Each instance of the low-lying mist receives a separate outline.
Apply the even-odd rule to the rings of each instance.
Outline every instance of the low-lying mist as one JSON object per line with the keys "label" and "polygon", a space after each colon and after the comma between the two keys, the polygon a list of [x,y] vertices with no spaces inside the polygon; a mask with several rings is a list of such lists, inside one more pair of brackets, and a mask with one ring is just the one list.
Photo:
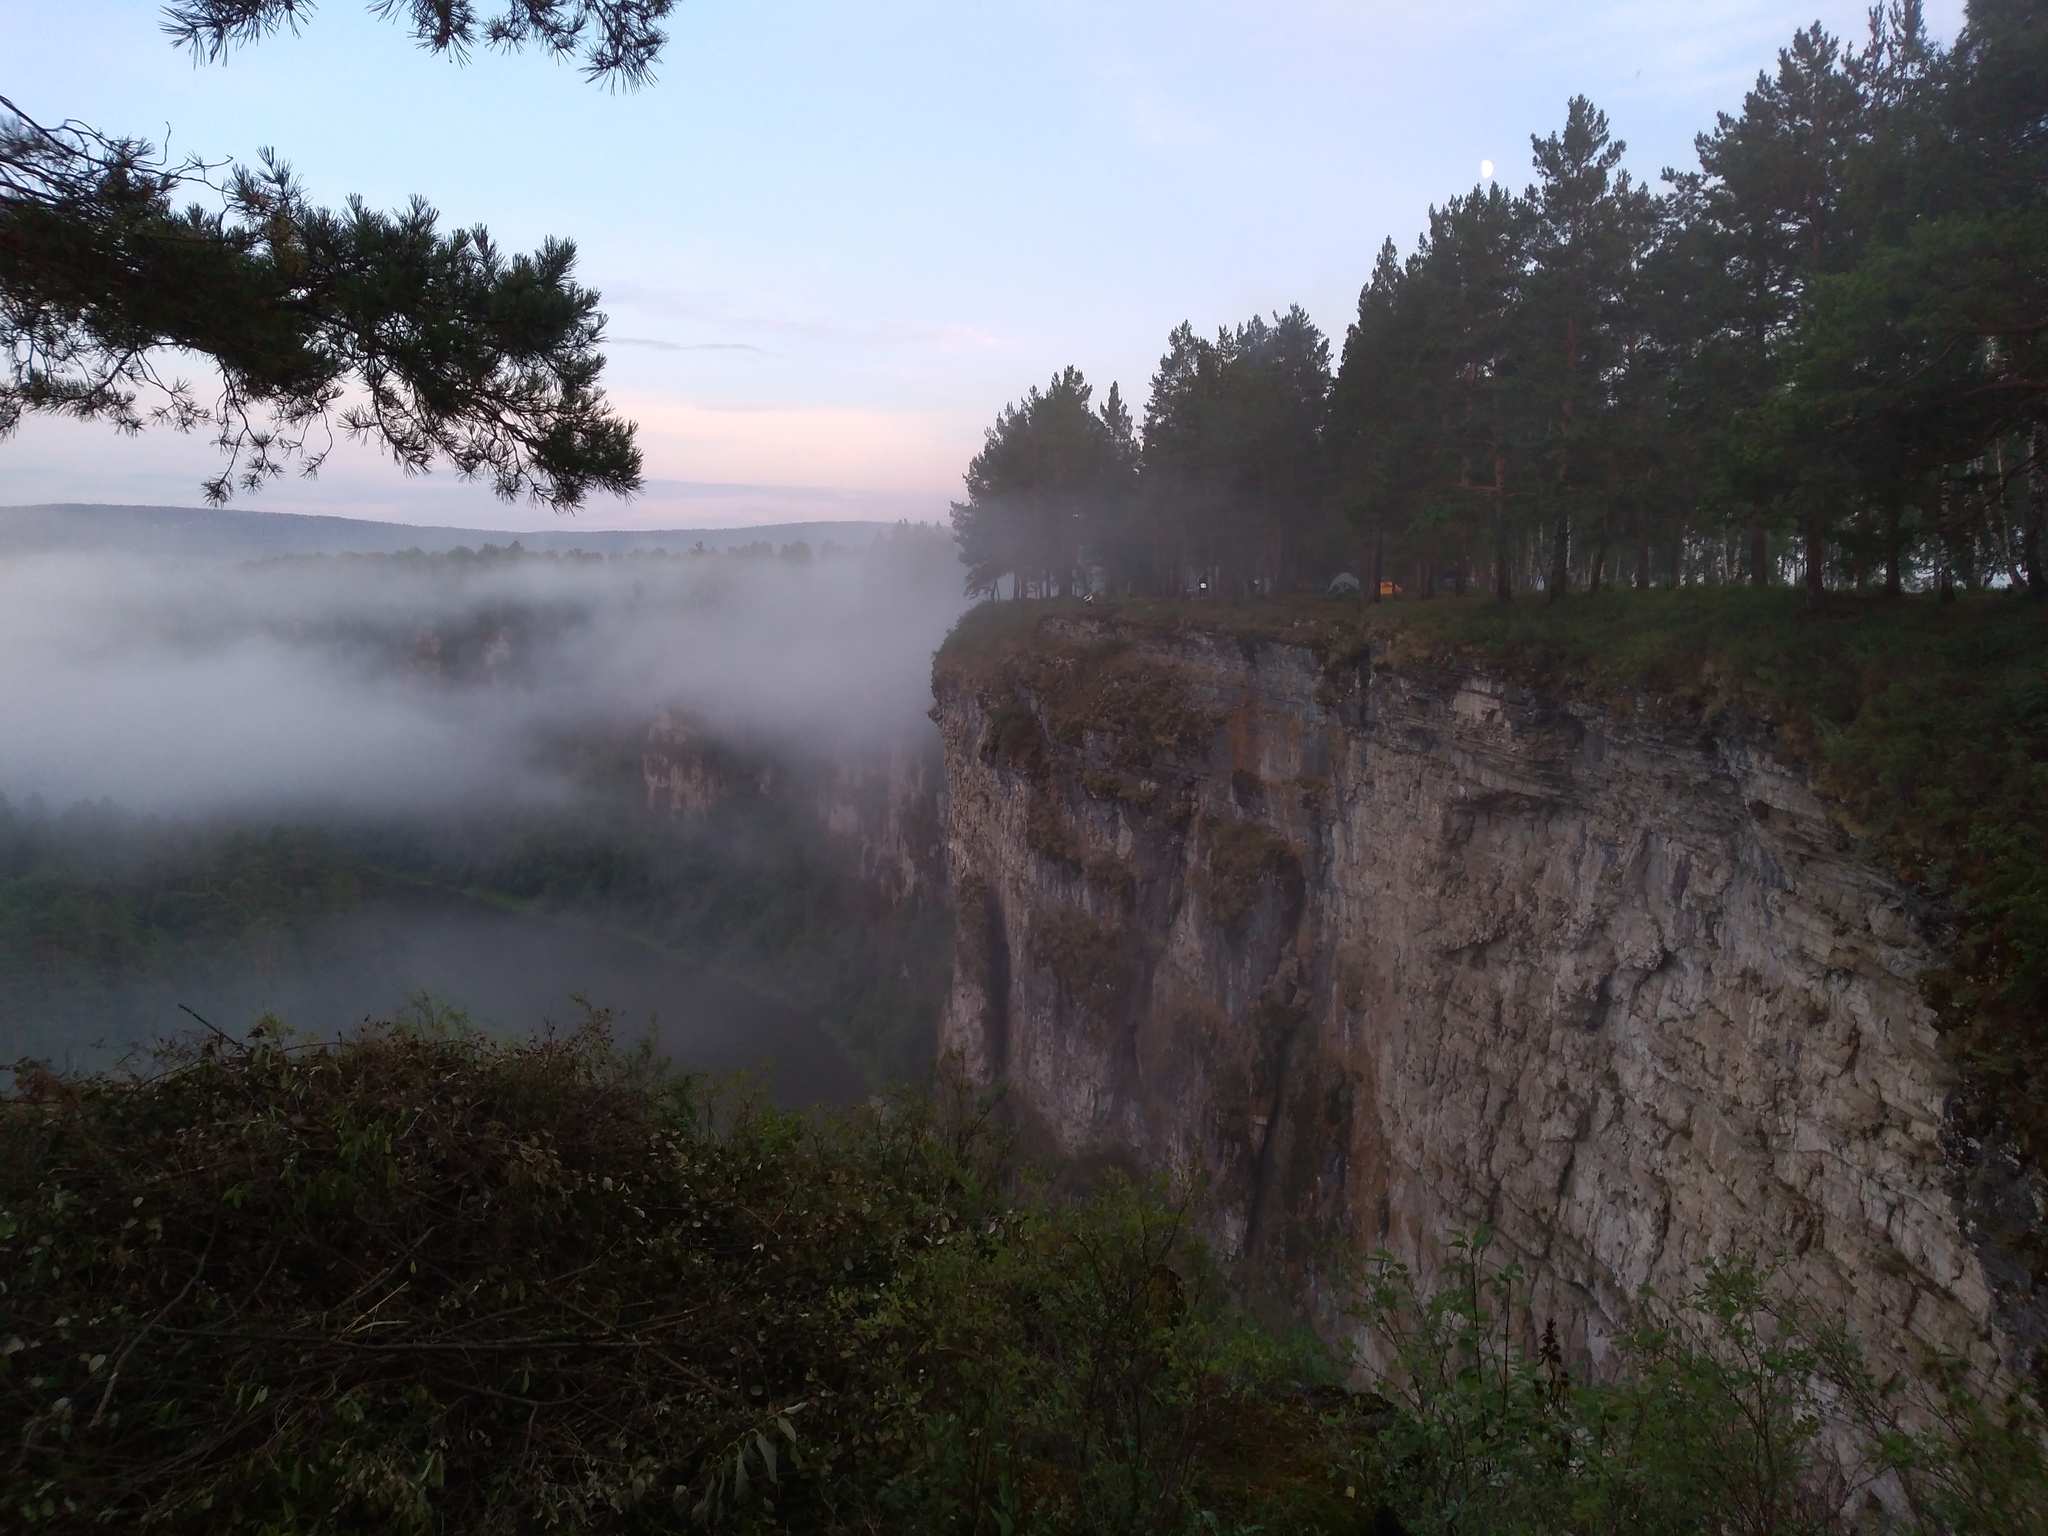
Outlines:
{"label": "low-lying mist", "polygon": [[0,561],[0,793],[61,803],[102,797],[136,811],[245,814],[301,807],[424,807],[484,794],[538,796],[559,792],[548,752],[581,733],[644,721],[658,708],[684,704],[713,729],[824,757],[916,730],[928,703],[929,658],[963,604],[949,543],[930,530],[907,528],[863,550],[741,556],[310,556],[229,567],[61,556]]}
{"label": "low-lying mist", "polygon": [[322,1035],[428,995],[493,1028],[529,1028],[593,1005],[614,1009],[629,1034],[654,1022],[664,1049],[687,1067],[725,1068],[775,1056],[783,1098],[842,1097],[913,1059],[936,952],[927,919],[884,910],[851,883],[792,797],[680,819],[647,807],[638,754],[655,715],[681,708],[703,735],[761,758],[819,765],[927,741],[930,656],[964,605],[951,541],[934,530],[900,526],[865,548],[598,557],[487,549],[476,554],[300,557],[230,566],[76,556],[0,559],[0,1062],[26,1053],[85,1066],[191,1024],[181,1005],[233,1029],[268,1011]]}

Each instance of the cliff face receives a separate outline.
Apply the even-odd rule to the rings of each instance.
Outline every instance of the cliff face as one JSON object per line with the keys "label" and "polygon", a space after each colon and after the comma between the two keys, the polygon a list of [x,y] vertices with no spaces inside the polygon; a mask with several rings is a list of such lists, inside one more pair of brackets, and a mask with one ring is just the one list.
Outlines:
{"label": "cliff face", "polygon": [[679,816],[706,816],[737,800],[779,797],[788,810],[809,820],[850,859],[861,882],[886,902],[923,905],[941,899],[943,871],[938,796],[940,777],[937,736],[927,729],[869,750],[845,752],[822,763],[715,736],[686,710],[661,711],[650,724],[642,754],[642,776],[649,809]]}
{"label": "cliff face", "polygon": [[1548,700],[1487,676],[1326,667],[1306,648],[1048,620],[1022,652],[992,670],[939,669],[937,688],[948,800],[945,852],[958,910],[956,968],[940,1038],[977,1080],[1005,1079],[1028,1138],[1056,1157],[1202,1174],[1211,1235],[1336,1326],[1331,1251],[1386,1249],[1427,1273],[1448,1234],[1488,1223],[1534,1281],[1535,1310],[1598,1359],[1644,1286],[1678,1294],[1711,1254],[1783,1254],[1790,1279],[1849,1316],[1880,1364],[1909,1364],[1920,1340],[1989,1365],[2005,1348],[1985,1271],[1951,1199],[1941,1137],[1948,1082],[1915,978],[1931,959],[1904,892],[1864,861],[1797,775],[1750,744]]}

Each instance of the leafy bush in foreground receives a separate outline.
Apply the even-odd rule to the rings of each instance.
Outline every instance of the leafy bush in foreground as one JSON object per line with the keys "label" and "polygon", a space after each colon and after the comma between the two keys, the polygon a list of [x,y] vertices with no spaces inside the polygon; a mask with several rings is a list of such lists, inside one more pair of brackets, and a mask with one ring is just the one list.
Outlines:
{"label": "leafy bush in foreground", "polygon": [[1517,1268],[1488,1263],[1485,1231],[1454,1242],[1440,1286],[1425,1293],[1405,1269],[1379,1254],[1363,1274],[1358,1312],[1386,1363],[1375,1384],[1388,1406],[1371,1434],[1352,1444],[1350,1474],[1417,1536],[1457,1533],[1689,1532],[1753,1536],[1815,1536],[1875,1525],[1903,1532],[2048,1534],[2048,1444],[2039,1407],[2018,1392],[2002,1402],[1979,1402],[1956,1363],[1931,1358],[1919,1380],[1874,1380],[1852,1338],[1838,1325],[1772,1289],[1769,1273],[1746,1261],[1714,1262],[1662,1327],[1644,1327],[1616,1342],[1616,1369],[1597,1379],[1567,1368],[1550,1327],[1529,1342]]}
{"label": "leafy bush in foreground", "polygon": [[1240,1453],[1282,1422],[1295,1441],[1320,1432],[1311,1401],[1279,1386],[1276,1355],[1230,1319],[1183,1212],[1126,1183],[1078,1205],[1004,1199],[986,1126],[913,1099],[821,1120],[716,1099],[614,1051],[596,1024],[570,1038],[504,1045],[457,1033],[381,1028],[335,1048],[207,1039],[146,1080],[59,1080],[27,1070],[0,1112],[0,1523],[199,1531],[677,1529],[698,1525],[811,1530],[1156,1530],[1297,1494],[1264,1490]]}
{"label": "leafy bush in foreground", "polygon": [[615,1053],[599,1019],[569,1038],[502,1044],[444,1028],[380,1026],[338,1046],[291,1046],[274,1031],[184,1045],[149,1079],[57,1079],[23,1064],[17,1097],[0,1102],[0,1526],[54,1530],[1074,1532],[1814,1532],[1843,1530],[1878,1488],[1908,1531],[2041,1533],[2048,1495],[2040,1416],[2025,1399],[1981,1405],[1939,1365],[1922,1383],[1872,1382],[1848,1339],[1773,1297],[1752,1267],[1714,1269],[1669,1329],[1628,1338],[1611,1380],[1568,1370],[1548,1332],[1531,1348],[1514,1270],[1488,1264],[1481,1234],[1430,1292],[1382,1254],[1360,1275],[1359,1319],[1383,1363],[1370,1393],[1339,1390],[1337,1362],[1311,1346],[1283,1349],[1238,1319],[1181,1206],[1156,1189],[1110,1178],[1085,1199],[1047,1199],[1007,1172],[985,1114],[943,1112],[918,1097],[810,1119],[664,1075],[646,1057]]}

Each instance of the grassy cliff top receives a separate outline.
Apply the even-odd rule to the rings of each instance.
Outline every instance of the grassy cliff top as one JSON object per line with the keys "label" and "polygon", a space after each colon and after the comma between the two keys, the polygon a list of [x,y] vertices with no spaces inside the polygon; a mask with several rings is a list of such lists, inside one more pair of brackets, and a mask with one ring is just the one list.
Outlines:
{"label": "grassy cliff top", "polygon": [[[1246,602],[989,603],[967,614],[938,655],[936,680],[980,688],[1009,674],[1036,650],[1069,644],[1043,632],[1047,618],[1088,616],[1129,634],[1204,633],[1307,646],[1329,665],[1370,657],[1380,666],[1474,666],[1577,699],[1750,734],[1807,770],[1844,825],[1925,898],[1948,959],[1922,980],[1965,1079],[1961,1124],[1969,1135],[2016,1143],[2033,1168],[2048,1166],[2048,606],[2005,592],[1949,602],[1836,595],[1816,611],[1787,589],[1693,588],[1499,603],[1486,596],[1381,602],[1305,597]],[[2047,1247],[2030,1254],[2036,1274],[2048,1273]]]}

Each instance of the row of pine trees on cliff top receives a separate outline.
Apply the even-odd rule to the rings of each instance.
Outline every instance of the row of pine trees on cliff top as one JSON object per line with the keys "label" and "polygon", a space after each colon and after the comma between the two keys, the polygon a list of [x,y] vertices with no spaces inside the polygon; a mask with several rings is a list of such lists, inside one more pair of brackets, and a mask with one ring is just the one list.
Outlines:
{"label": "row of pine trees on cliff top", "polygon": [[1384,245],[1332,373],[1331,345],[1299,307],[1204,336],[1185,322],[1171,333],[1139,423],[1115,385],[1102,400],[1071,366],[999,414],[952,513],[971,592],[1250,593],[1319,586],[1347,568],[1376,596],[1383,580],[1421,593],[1723,580],[1945,592],[2002,583],[2048,592],[2048,553],[2042,549],[2044,422],[2048,422],[2048,2],[1973,0],[1953,47],[1929,39],[1917,0],[1895,0],[1873,13],[1868,40],[1850,47],[1815,26],[1797,34],[1741,105],[1697,138],[1698,168],[1664,173],[1659,191],[1622,170],[1623,144],[1591,101],[1573,99],[1559,131],[1533,139],[1535,180],[1524,196],[1484,183],[1434,209],[1412,253]]}

